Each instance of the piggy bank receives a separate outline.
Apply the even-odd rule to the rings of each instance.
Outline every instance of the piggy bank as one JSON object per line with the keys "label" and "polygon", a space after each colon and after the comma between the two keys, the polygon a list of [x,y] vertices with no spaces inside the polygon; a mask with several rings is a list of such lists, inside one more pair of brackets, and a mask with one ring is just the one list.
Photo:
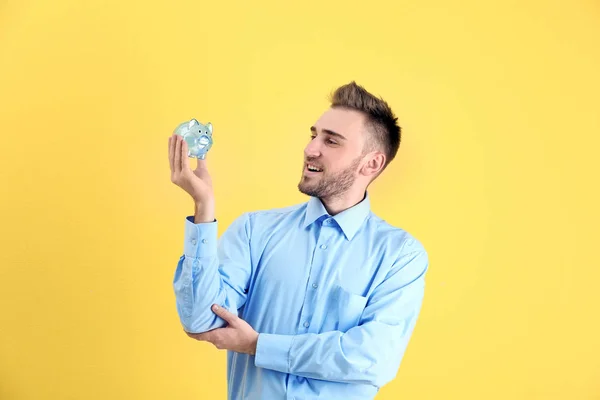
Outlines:
{"label": "piggy bank", "polygon": [[188,157],[200,159],[205,159],[206,154],[213,144],[212,134],[213,128],[210,122],[205,125],[201,124],[195,119],[190,119],[192,120],[181,123],[175,130],[175,134],[182,136],[188,146]]}

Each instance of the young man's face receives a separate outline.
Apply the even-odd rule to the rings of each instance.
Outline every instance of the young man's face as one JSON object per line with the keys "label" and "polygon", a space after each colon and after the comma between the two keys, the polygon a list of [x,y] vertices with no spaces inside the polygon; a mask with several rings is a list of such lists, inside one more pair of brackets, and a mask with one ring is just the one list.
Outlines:
{"label": "young man's face", "polygon": [[[304,163],[302,176],[298,186],[301,193],[320,198],[332,198],[341,196],[352,187],[356,180],[362,159],[365,142],[365,130],[364,125],[365,117],[357,111],[344,109],[329,109],[322,115],[311,129],[311,139],[304,151]],[[315,172],[313,167],[318,168]]]}

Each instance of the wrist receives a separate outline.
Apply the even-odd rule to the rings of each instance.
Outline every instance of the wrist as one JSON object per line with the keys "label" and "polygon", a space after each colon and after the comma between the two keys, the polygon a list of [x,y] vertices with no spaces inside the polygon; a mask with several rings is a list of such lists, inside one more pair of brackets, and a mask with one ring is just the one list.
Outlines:
{"label": "wrist", "polygon": [[194,201],[194,223],[209,223],[215,221],[215,207],[213,198],[208,200]]}
{"label": "wrist", "polygon": [[251,355],[255,356],[256,354],[258,342],[259,333],[257,333],[256,332],[255,337],[251,345],[250,352]]}

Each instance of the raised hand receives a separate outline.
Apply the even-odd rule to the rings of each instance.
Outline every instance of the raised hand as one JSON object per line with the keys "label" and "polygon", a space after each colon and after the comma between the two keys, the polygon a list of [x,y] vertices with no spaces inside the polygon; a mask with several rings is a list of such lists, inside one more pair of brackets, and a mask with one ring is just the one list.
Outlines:
{"label": "raised hand", "polygon": [[213,202],[213,194],[212,181],[206,165],[206,160],[197,160],[197,166],[193,171],[189,165],[188,148],[187,144],[180,135],[173,134],[168,140],[169,148],[169,158],[172,182],[186,191],[192,198],[196,204]]}

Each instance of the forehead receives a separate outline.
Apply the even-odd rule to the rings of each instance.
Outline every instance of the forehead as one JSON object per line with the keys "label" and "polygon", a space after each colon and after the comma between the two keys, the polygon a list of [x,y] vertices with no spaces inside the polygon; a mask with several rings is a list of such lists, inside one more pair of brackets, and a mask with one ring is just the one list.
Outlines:
{"label": "forehead", "polygon": [[339,108],[330,108],[321,115],[314,125],[318,133],[322,130],[329,130],[340,134],[350,141],[359,141],[363,139],[364,124],[365,118],[363,114],[355,110]]}

